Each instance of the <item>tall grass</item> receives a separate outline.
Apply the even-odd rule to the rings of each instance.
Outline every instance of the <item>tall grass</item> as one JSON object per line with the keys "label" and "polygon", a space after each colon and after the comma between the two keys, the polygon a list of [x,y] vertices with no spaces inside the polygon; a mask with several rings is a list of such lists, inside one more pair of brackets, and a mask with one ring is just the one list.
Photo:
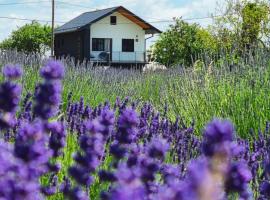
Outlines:
{"label": "tall grass", "polygon": [[[238,134],[244,137],[250,137],[250,129],[258,130],[263,128],[267,120],[270,120],[270,114],[269,110],[270,106],[269,94],[270,90],[270,70],[268,55],[260,51],[259,53],[239,61],[237,65],[227,60],[221,60],[217,63],[210,63],[211,59],[205,55],[201,58],[206,64],[197,69],[196,66],[189,68],[178,67],[164,71],[143,73],[137,70],[117,69],[106,69],[85,64],[75,66],[74,61],[69,59],[63,60],[66,67],[66,76],[63,84],[64,88],[63,98],[65,103],[69,92],[73,92],[73,99],[77,101],[82,95],[88,104],[95,106],[104,101],[108,100],[113,103],[117,97],[124,98],[127,96],[139,102],[149,102],[153,104],[157,110],[163,110],[164,104],[168,105],[168,111],[169,115],[172,119],[179,116],[188,123],[194,120],[197,133],[199,133],[205,123],[214,117],[230,118],[237,127]],[[7,62],[20,63],[24,63],[24,76],[22,82],[24,89],[24,93],[34,91],[35,85],[39,80],[38,71],[39,66],[45,61],[40,57],[31,55],[29,59],[26,55],[13,56],[6,52],[7,56],[0,56],[0,66]]]}

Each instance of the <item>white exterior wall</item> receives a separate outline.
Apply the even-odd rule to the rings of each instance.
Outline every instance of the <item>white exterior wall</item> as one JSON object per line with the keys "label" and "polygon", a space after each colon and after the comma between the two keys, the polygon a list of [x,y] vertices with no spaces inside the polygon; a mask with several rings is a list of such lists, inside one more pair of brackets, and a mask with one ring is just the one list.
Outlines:
{"label": "white exterior wall", "polygon": [[[146,50],[145,43],[145,32],[142,28],[125,17],[119,13],[116,12],[112,14],[91,25],[90,30],[90,48],[91,54],[97,58],[100,52],[92,51],[92,38],[112,38],[112,61],[129,62],[144,62],[145,48]],[[134,52],[122,52],[122,39],[134,39]],[[111,25],[110,23],[110,16],[117,16],[117,25]],[[138,42],[135,40],[138,39]]]}

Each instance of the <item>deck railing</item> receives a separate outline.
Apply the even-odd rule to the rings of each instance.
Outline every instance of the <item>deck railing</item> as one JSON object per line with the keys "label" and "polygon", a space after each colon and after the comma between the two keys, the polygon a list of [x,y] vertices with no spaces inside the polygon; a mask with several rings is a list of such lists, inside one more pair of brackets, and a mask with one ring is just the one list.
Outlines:
{"label": "deck railing", "polygon": [[[101,54],[103,52],[91,52],[91,60],[93,61],[106,62],[110,61],[111,62],[117,62],[122,63],[120,62],[135,63],[141,63],[146,61],[146,53],[142,51],[128,52],[113,51],[112,53],[106,51],[107,55]],[[101,56],[102,55],[104,56]]]}

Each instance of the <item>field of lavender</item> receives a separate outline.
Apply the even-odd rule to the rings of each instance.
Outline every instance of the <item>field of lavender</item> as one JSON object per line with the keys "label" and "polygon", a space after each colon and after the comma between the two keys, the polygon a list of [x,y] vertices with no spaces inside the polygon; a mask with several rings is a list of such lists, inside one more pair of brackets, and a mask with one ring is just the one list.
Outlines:
{"label": "field of lavender", "polygon": [[35,55],[27,56],[13,52],[0,55],[0,66],[2,73],[0,77],[0,199],[61,199],[82,200],[90,199],[181,200],[266,199],[270,199],[269,158],[270,124],[266,121],[270,119],[270,102],[269,98],[270,86],[270,63],[267,54],[258,54],[247,59],[238,61],[237,65],[224,61],[217,63],[209,63],[203,67],[184,68],[180,67],[163,71],[142,73],[136,70],[105,69],[91,66],[84,63],[75,67],[75,63],[68,59],[60,61],[45,60]]}

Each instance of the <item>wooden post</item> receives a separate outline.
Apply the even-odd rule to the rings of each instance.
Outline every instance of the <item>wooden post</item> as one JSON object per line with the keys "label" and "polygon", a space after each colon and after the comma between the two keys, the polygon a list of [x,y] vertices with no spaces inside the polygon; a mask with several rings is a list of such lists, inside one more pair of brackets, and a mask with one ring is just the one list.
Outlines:
{"label": "wooden post", "polygon": [[54,27],[55,13],[55,0],[52,0],[52,25],[51,29],[52,27],[51,36],[51,56],[53,59],[54,55]]}

